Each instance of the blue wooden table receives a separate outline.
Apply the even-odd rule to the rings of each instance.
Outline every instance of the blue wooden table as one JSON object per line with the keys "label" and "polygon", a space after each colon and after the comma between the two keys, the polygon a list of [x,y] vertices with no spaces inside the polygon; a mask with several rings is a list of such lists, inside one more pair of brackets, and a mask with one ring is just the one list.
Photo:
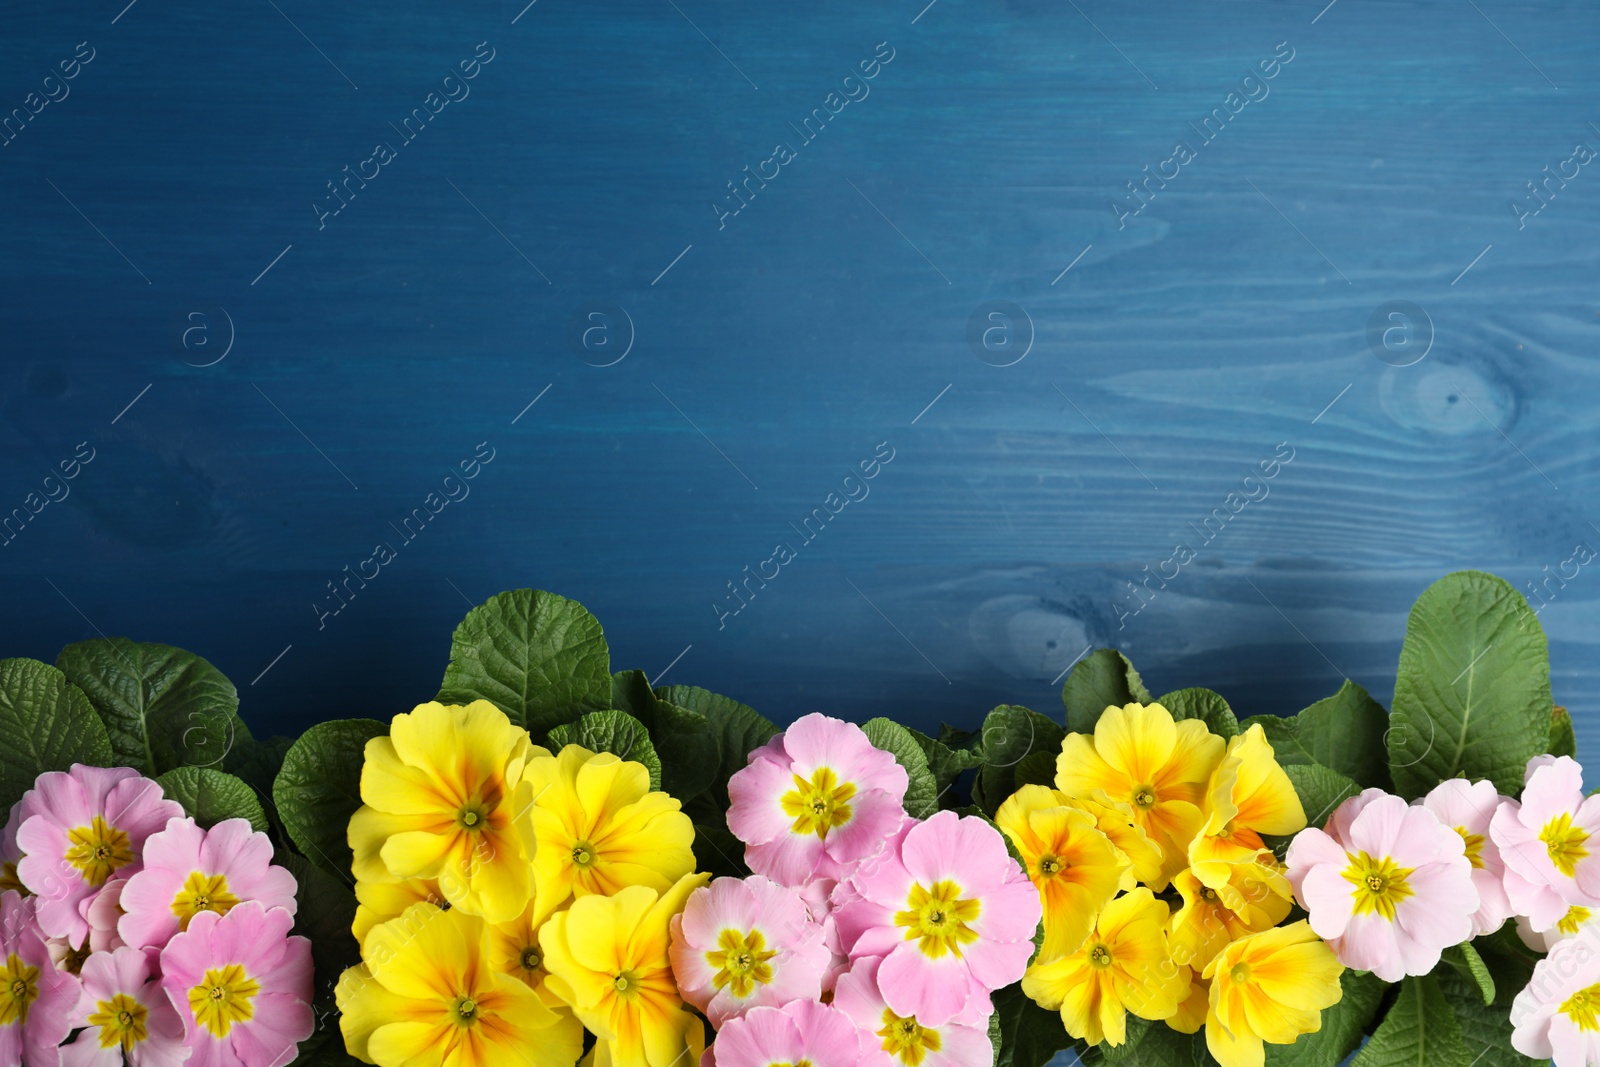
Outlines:
{"label": "blue wooden table", "polygon": [[10,12],[0,50],[4,382],[0,485],[5,526],[0,650],[50,659],[61,644],[103,631],[196,649],[234,677],[256,729],[294,731],[323,716],[391,715],[434,693],[458,617],[496,590],[530,584],[580,599],[605,622],[617,665],[729,693],[782,720],[809,711],[967,724],[1001,701],[1057,710],[1060,675],[1091,645],[1120,646],[1159,690],[1206,684],[1247,713],[1294,711],[1353,677],[1387,702],[1408,605],[1439,574],[1477,566],[1539,591],[1558,700],[1575,710],[1585,757],[1600,756],[1597,266],[1600,14],[1579,2],[1112,4],[1098,0],[799,5],[761,8],[706,0],[336,6],[277,0],[214,5],[72,1]]}

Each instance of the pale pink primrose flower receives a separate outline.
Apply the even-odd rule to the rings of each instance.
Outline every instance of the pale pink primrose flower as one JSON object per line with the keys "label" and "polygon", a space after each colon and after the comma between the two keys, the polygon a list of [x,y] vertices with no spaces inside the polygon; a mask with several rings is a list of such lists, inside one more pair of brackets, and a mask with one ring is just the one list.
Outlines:
{"label": "pale pink primrose flower", "polygon": [[1032,939],[1042,915],[1039,893],[1007,851],[1002,835],[985,820],[943,811],[908,829],[896,848],[851,880],[861,899],[839,907],[836,913],[841,938],[854,963],[865,957],[883,957],[876,979],[887,1004],[901,1017],[916,1016],[923,1025],[938,1026],[955,1019],[974,1024],[992,1012],[989,992],[1020,980],[1034,949]]}
{"label": "pale pink primrose flower", "polygon": [[75,1024],[82,989],[77,977],[53,964],[35,915],[35,899],[25,899],[12,889],[0,893],[0,1066],[13,1067],[24,1063],[31,1067],[53,1067],[60,1062],[58,1048]]}
{"label": "pale pink primrose flower", "polygon": [[309,940],[289,934],[294,918],[284,908],[265,909],[259,901],[246,901],[222,915],[202,911],[161,952],[162,985],[187,1029],[191,1067],[283,1067],[295,1058],[298,1044],[314,1031],[311,1003],[313,974]]}
{"label": "pale pink primrose flower", "polygon": [[839,978],[833,1003],[861,1027],[864,1047],[863,1067],[986,1067],[993,1062],[994,1052],[985,1023],[971,1025],[949,1020],[935,1026],[925,1025],[917,1016],[903,1017],[890,1008],[879,987],[878,974],[882,960],[870,957],[858,959],[848,973]]}
{"label": "pale pink primrose flower", "polygon": [[745,879],[719,878],[690,894],[682,913],[672,918],[670,957],[682,998],[705,1013],[715,1028],[755,1007],[779,1007],[794,1000],[820,998],[823,973],[832,958],[823,940],[823,928],[808,917],[806,905],[798,892],[758,875]]}
{"label": "pale pink primrose flower", "polygon": [[84,963],[82,973],[83,995],[79,1022],[86,1027],[73,1042],[61,1048],[62,1067],[164,1067],[174,1067],[188,1059],[185,1025],[158,979],[152,980],[153,961],[143,950],[124,947],[91,955]]}
{"label": "pale pink primrose flower", "polygon": [[1528,764],[1526,785],[1520,801],[1505,800],[1491,822],[1491,834],[1507,870],[1531,886],[1549,886],[1568,904],[1600,909],[1600,841],[1590,841],[1600,833],[1600,797],[1584,797],[1581,766],[1572,758],[1539,757]]}
{"label": "pale pink primrose flower", "polygon": [[1578,905],[1569,906],[1564,915],[1553,924],[1538,927],[1530,917],[1522,915],[1515,916],[1515,926],[1518,935],[1525,945],[1541,953],[1548,953],[1559,943],[1587,933],[1591,938],[1600,938],[1600,930],[1595,929],[1596,918],[1600,913]]}
{"label": "pale pink primrose flower", "polygon": [[1453,829],[1462,837],[1474,887],[1478,892],[1479,906],[1473,917],[1473,936],[1491,933],[1500,928],[1513,913],[1504,883],[1505,869],[1497,847],[1490,835],[1490,823],[1504,798],[1499,795],[1493,783],[1487,780],[1470,783],[1463,779],[1450,779],[1441,783],[1418,802],[1434,814],[1445,826]]}
{"label": "pale pink primrose flower", "polygon": [[856,865],[876,854],[904,817],[902,802],[909,779],[892,755],[874,747],[859,726],[819,714],[804,716],[750,757],[749,764],[730,778],[728,826],[746,845],[746,858],[752,869],[784,885],[797,886],[814,877],[837,879],[850,875]]}
{"label": "pale pink primrose flower", "polygon": [[1591,927],[1591,936],[1563,940],[1554,946],[1547,957],[1536,964],[1529,984],[1516,996],[1509,1015],[1514,1028],[1511,1043],[1516,1050],[1535,1059],[1552,1059],[1555,1067],[1583,1067],[1600,1062],[1600,952],[1596,951]]}
{"label": "pale pink primrose flower", "polygon": [[781,1008],[758,1007],[737,1018],[731,1019],[718,1031],[714,1045],[707,1051],[707,1059],[717,1067],[775,1067],[808,1064],[812,1067],[858,1067],[867,1038],[839,1007],[801,999]]}
{"label": "pale pink primrose flower", "polygon": [[1469,939],[1480,903],[1462,837],[1423,806],[1410,806],[1400,797],[1369,789],[1343,803],[1328,824],[1342,835],[1312,828],[1299,832],[1287,853],[1288,877],[1314,931],[1328,943],[1341,962],[1354,969],[1371,971],[1386,982],[1428,973],[1438,964],[1443,949]]}
{"label": "pale pink primrose flower", "polygon": [[84,908],[110,879],[130,877],[142,868],[142,854],[148,838],[163,829],[171,818],[184,814],[180,805],[165,798],[159,785],[128,768],[100,768],[74,764],[69,772],[44,772],[19,802],[12,816],[18,819],[16,842],[23,855],[17,865],[18,879],[37,899],[38,923],[48,936],[66,938],[72,945],[80,945],[89,934]]}
{"label": "pale pink primrose flower", "polygon": [[266,909],[285,908],[292,918],[296,908],[296,881],[286,869],[272,864],[272,845],[266,834],[253,831],[245,819],[229,819],[203,831],[191,818],[172,819],[164,830],[150,837],[146,844],[144,869],[130,878],[121,893],[119,904],[124,912],[117,929],[124,943],[137,947],[160,947],[202,913],[224,914],[243,901],[259,901]]}

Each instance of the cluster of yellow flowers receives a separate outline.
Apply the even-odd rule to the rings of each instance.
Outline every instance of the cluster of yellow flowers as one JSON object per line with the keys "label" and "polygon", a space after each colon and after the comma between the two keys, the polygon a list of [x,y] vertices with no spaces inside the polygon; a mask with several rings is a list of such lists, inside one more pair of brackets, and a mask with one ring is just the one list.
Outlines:
{"label": "cluster of yellow flowers", "polygon": [[348,827],[359,908],[353,927],[364,961],[343,974],[335,993],[347,1049],[363,1061],[387,1067],[442,1063],[457,1067],[571,1067],[583,1052],[585,1027],[596,1037],[591,1057],[596,1067],[658,1067],[698,1061],[705,1043],[702,1022],[681,1003],[668,956],[670,919],[708,875],[694,873],[693,824],[669,795],[652,790],[645,766],[571,744],[552,755],[492,704],[480,700],[463,707],[429,703],[394,718],[389,735],[368,741],[360,784],[362,804]]}
{"label": "cluster of yellow flowers", "polygon": [[1199,719],[1176,720],[1160,703],[1106,708],[1092,735],[1068,734],[1057,759],[1056,788],[1026,784],[1000,807],[995,820],[1015,845],[1043,901],[1044,943],[1022,981],[1025,993],[1046,1009],[1058,1010],[1069,1035],[1091,1043],[1124,1044],[1128,1013],[1192,1034],[1205,1027],[1208,1047],[1223,1067],[1261,1067],[1265,1043],[1286,1044],[1321,1027],[1321,1011],[1340,1000],[1342,966],[1304,920],[1280,927],[1294,900],[1284,869],[1260,835],[1291,835],[1307,825],[1300,800],[1259,724],[1224,742]]}

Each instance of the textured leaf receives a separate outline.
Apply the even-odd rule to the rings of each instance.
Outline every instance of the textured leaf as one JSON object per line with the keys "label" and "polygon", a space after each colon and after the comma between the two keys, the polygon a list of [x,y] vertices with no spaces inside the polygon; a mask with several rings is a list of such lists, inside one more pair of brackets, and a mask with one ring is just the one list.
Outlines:
{"label": "textured leaf", "polygon": [[1445,962],[1467,976],[1476,986],[1484,1004],[1492,1005],[1496,998],[1496,984],[1485,963],[1470,941],[1444,949],[1443,958]]}
{"label": "textured leaf", "polygon": [[1566,708],[1560,706],[1556,706],[1552,709],[1547,747],[1547,754],[1577,758],[1577,741],[1572,720]]}
{"label": "textured leaf", "polygon": [[447,704],[464,704],[483,698],[499,706],[512,721],[528,729],[537,743],[542,743],[551,729],[612,705],[612,687],[608,649],[599,622],[579,603],[548,592],[524,589],[499,594],[470,612],[454,632],[450,659],[437,700]]}
{"label": "textured leaf", "polygon": [[261,795],[270,796],[284,759],[295,739],[282,736],[273,736],[263,740],[242,737],[236,740],[221,769],[244,780]]}
{"label": "textured leaf", "polygon": [[1291,764],[1283,768],[1300,798],[1309,826],[1321,827],[1343,801],[1360,793],[1360,785],[1341,774],[1317,764]]}
{"label": "textured leaf", "polygon": [[314,865],[342,880],[349,876],[353,857],[346,834],[351,816],[361,805],[359,788],[367,740],[388,734],[389,726],[376,720],[360,718],[328,721],[311,727],[289,748],[272,788],[278,816],[294,844]]}
{"label": "textured leaf", "polygon": [[1546,637],[1521,595],[1502,579],[1482,572],[1466,571],[1445,576],[1426,590],[1411,610],[1399,664],[1388,745],[1391,772],[1398,792],[1410,799],[1423,794],[1443,780],[1464,774],[1469,780],[1492,779],[1502,794],[1516,796],[1521,790],[1526,762],[1547,748],[1552,704]]}
{"label": "textured leaf", "polygon": [[751,873],[744,860],[744,845],[723,825],[696,821],[694,828],[695,835],[692,848],[696,861],[695,870],[709,872],[715,877],[743,878]]}
{"label": "textured leaf", "polygon": [[0,659],[0,809],[9,810],[33,784],[40,773],[51,770],[67,771],[73,763],[107,767],[115,764],[112,748],[104,725],[85,695],[54,666],[31,659]]}
{"label": "textured leaf", "polygon": [[1211,1062],[1205,1046],[1204,1031],[1190,1035],[1174,1030],[1164,1022],[1147,1023],[1134,1015],[1127,1018],[1129,1042],[1117,1049],[1104,1044],[1099,1046],[1106,1064],[1118,1063],[1122,1067],[1197,1067]]}
{"label": "textured leaf", "polygon": [[69,645],[58,655],[57,666],[87,696],[105,724],[117,762],[151,777],[178,766],[204,766],[218,769],[238,739],[236,733],[238,698],[234,685],[210,663],[195,654],[171,646],[136,642],[123,638],[97,638]]}
{"label": "textured leaf", "polygon": [[1032,752],[1050,753],[1052,759],[1060,750],[1065,734],[1061,726],[1045,716],[1020,706],[1002,705],[992,710],[984,720],[982,747],[983,762],[980,766],[973,787],[973,799],[986,814],[992,816],[1017,787],[1017,767]]}
{"label": "textured leaf", "polygon": [[1399,997],[1386,1014],[1369,1042],[1356,1054],[1351,1067],[1470,1067],[1470,1059],[1455,1015],[1432,975],[1404,978]]}
{"label": "textured leaf", "polygon": [[705,716],[716,739],[719,762],[710,791],[713,798],[725,812],[727,805],[726,783],[731,775],[746,766],[749,753],[765,744],[780,732],[778,727],[748,706],[698,687],[671,686],[658,688],[655,692],[659,699]]}
{"label": "textured leaf", "polygon": [[938,788],[924,751],[907,729],[886,718],[879,717],[868,721],[862,728],[868,739],[875,747],[891,754],[907,773],[908,785],[904,799],[905,811],[914,818],[924,819],[939,811]]}
{"label": "textured leaf", "polygon": [[922,748],[934,777],[940,807],[955,807],[959,799],[953,787],[962,772],[978,766],[982,760],[981,754],[966,747],[951,747],[942,741],[908,728],[908,732]]}
{"label": "textured leaf", "polygon": [[1151,697],[1138,673],[1122,653],[1113,648],[1097,649],[1074,666],[1063,686],[1062,697],[1065,707],[1067,728],[1072,732],[1091,733],[1100,716],[1108,706],[1121,707],[1131,702],[1150,703]]}
{"label": "textured leaf", "polygon": [[1473,944],[1503,994],[1497,997],[1498,1005],[1486,1006],[1483,1001],[1481,988],[1473,977],[1454,967],[1440,967],[1434,972],[1441,990],[1454,1010],[1469,1057],[1480,1067],[1530,1067],[1531,1061],[1510,1047],[1511,1027],[1509,1005],[1514,995],[1525,987],[1531,979],[1536,955],[1521,942],[1512,923],[1507,923],[1499,932],[1477,938]]}
{"label": "textured leaf", "polygon": [[993,1002],[999,1019],[1000,1047],[995,1061],[996,1067],[1044,1067],[1058,1052],[1072,1047],[1074,1041],[1066,1032],[1058,1013],[1040,1007],[1024,994],[1019,982],[993,993]]}
{"label": "textured leaf", "polygon": [[712,788],[722,760],[718,733],[704,714],[677,705],[656,696],[642,671],[630,670],[613,674],[613,705],[644,723],[661,764],[661,789],[685,802]]}
{"label": "textured leaf", "polygon": [[265,812],[255,792],[247,783],[232,775],[211,768],[177,767],[155,778],[168,798],[176,801],[203,827],[208,828],[228,819],[239,818],[247,819],[255,831],[265,832],[268,825]]}
{"label": "textured leaf", "polygon": [[1390,788],[1386,739],[1390,723],[1388,714],[1359,684],[1346,680],[1337,693],[1314,703],[1294,717],[1256,716],[1241,724],[1241,730],[1255,723],[1261,724],[1280,764],[1319,764],[1345,775],[1365,787]]}
{"label": "textured leaf", "polygon": [[1331,1067],[1342,1062],[1360,1043],[1378,1008],[1387,984],[1370,973],[1346,969],[1341,976],[1342,997],[1339,1002],[1322,1012],[1320,1031],[1302,1035],[1291,1045],[1265,1044],[1265,1067]]}
{"label": "textured leaf", "polygon": [[595,752],[609,752],[624,760],[642,764],[649,773],[650,789],[661,789],[662,765],[644,725],[626,712],[610,709],[587,714],[577,722],[557,727],[550,732],[549,739],[552,752],[570,744],[576,744]]}
{"label": "textured leaf", "polygon": [[1213,691],[1203,688],[1187,688],[1163,695],[1155,701],[1168,709],[1176,720],[1199,719],[1204,722],[1210,732],[1227,740],[1235,736],[1241,731],[1236,717],[1224,698]]}

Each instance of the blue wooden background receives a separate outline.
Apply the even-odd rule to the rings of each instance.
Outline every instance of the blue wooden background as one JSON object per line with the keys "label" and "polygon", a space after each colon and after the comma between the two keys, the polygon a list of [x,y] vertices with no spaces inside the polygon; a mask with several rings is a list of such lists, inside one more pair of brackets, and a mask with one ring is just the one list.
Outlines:
{"label": "blue wooden background", "polygon": [[[236,680],[256,730],[294,731],[323,716],[390,715],[434,694],[459,616],[496,590],[530,584],[582,600],[606,625],[616,664],[735,695],[780,720],[811,711],[969,724],[999,701],[1056,711],[1060,675],[1091,644],[1123,647],[1156,690],[1206,684],[1246,713],[1292,712],[1352,677],[1387,702],[1408,605],[1439,574],[1472,566],[1545,587],[1557,700],[1575,710],[1586,756],[1600,756],[1599,518],[1600,298],[1596,296],[1600,15],[1592,4],[1498,0],[1176,3],[1020,0],[748,5],[708,0],[360,5],[74,0],[8,11],[0,44],[3,378],[0,512],[59,497],[5,535],[0,650],[50,659],[62,644],[101,632],[176,643],[203,653]],[[1138,612],[1128,584],[1165,570],[1179,541],[1199,550]],[[328,585],[362,568],[374,577],[340,608]],[[469,481],[445,479],[476,451],[494,458]],[[402,520],[455,494],[408,542]],[[1270,480],[1243,480],[1262,461],[1293,453]]]}

